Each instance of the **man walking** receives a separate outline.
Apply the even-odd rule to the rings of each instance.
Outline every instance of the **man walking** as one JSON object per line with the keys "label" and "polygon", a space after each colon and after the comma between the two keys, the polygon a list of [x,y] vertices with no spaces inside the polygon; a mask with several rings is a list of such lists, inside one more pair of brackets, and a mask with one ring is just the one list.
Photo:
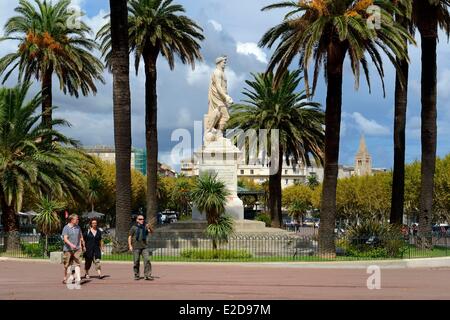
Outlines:
{"label": "man walking", "polygon": [[147,246],[147,238],[150,232],[154,232],[150,225],[145,225],[145,219],[143,215],[139,215],[136,220],[136,224],[132,226],[129,232],[128,242],[129,250],[133,252],[134,270],[135,280],[140,280],[140,258],[142,254],[144,262],[144,279],[150,281],[155,279],[151,276],[152,268],[151,263],[149,258],[150,252]]}
{"label": "man walking", "polygon": [[63,252],[64,252],[63,260],[64,266],[64,278],[63,283],[66,283],[68,275],[70,277],[72,273],[71,266],[75,266],[75,281],[78,286],[81,282],[80,259],[81,255],[84,248],[84,241],[81,229],[78,224],[79,222],[79,217],[75,214],[69,215],[69,222],[63,229],[62,233],[64,244]]}

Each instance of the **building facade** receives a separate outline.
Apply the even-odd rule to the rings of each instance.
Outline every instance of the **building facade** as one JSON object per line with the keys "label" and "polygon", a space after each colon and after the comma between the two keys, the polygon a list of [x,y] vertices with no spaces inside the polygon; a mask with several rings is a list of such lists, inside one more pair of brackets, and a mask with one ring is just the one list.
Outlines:
{"label": "building facade", "polygon": [[[113,164],[115,163],[115,148],[107,146],[96,146],[94,147],[87,147],[84,149],[86,153],[92,156],[95,156],[108,163]],[[147,173],[147,169],[146,150],[142,149],[133,148],[131,155],[131,168],[136,170],[140,172],[144,175],[148,174]],[[165,164],[158,163],[158,171],[161,175],[166,176],[175,176],[176,172],[170,168],[171,167]]]}
{"label": "building facade", "polygon": [[[324,177],[324,169],[319,166],[306,166],[301,163],[293,163],[293,161],[289,161],[289,165],[285,159],[282,170],[282,187],[285,188],[297,184],[302,184],[307,183],[310,177],[315,177],[318,182],[322,182]],[[372,168],[372,159],[368,151],[364,137],[362,135],[358,151],[355,156],[355,166],[339,166],[338,177],[340,179],[355,176],[371,175],[378,172],[386,172],[388,169],[376,169]],[[250,179],[257,183],[261,184],[269,179],[270,170],[269,166],[260,164],[247,164],[242,160],[238,165],[238,170],[237,174],[239,179]],[[181,161],[181,173],[186,176],[190,177],[199,175],[199,170],[198,161],[192,157]]]}

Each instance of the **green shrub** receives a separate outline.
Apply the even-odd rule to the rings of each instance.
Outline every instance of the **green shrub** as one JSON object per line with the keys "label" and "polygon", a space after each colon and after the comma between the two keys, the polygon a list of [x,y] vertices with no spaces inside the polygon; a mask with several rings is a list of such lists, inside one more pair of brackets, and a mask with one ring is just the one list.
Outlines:
{"label": "green shrub", "polygon": [[39,243],[23,243],[22,241],[21,246],[22,254],[23,252],[26,256],[33,257],[44,257],[44,247]]}
{"label": "green shrub", "polygon": [[349,248],[346,252],[347,256],[353,257],[364,258],[385,258],[389,257],[389,255],[386,249],[380,247],[376,248],[372,248],[368,247],[367,249],[363,250],[353,248]]}
{"label": "green shrub", "polygon": [[[29,243],[21,242],[21,249],[22,253],[29,257],[40,258],[38,257],[44,258],[45,254],[45,238],[41,238],[38,243]],[[58,237],[48,237],[48,252],[62,251],[63,241]]]}
{"label": "green shrub", "polygon": [[189,215],[181,215],[179,216],[179,220],[177,221],[192,221],[192,214],[187,214]]}
{"label": "green shrub", "polygon": [[256,221],[260,221],[265,223],[266,227],[271,227],[271,216],[267,213],[259,213],[255,218]]}
{"label": "green shrub", "polygon": [[187,259],[202,260],[223,260],[242,259],[246,259],[253,258],[251,254],[245,250],[228,250],[222,249],[212,250],[190,249],[186,249],[181,252],[180,256]]}
{"label": "green shrub", "polygon": [[407,247],[402,234],[398,227],[393,226],[385,222],[366,220],[359,224],[352,227],[348,230],[347,239],[338,241],[341,248],[345,250],[347,255],[356,257],[379,258],[391,258],[402,257],[407,248]]}

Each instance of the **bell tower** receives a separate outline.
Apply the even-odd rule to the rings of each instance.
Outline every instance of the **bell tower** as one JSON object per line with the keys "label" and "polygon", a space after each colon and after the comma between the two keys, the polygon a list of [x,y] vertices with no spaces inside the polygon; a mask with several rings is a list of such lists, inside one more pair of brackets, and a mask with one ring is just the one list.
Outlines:
{"label": "bell tower", "polygon": [[355,175],[359,176],[372,175],[372,159],[368,151],[364,135],[362,135],[360,140],[359,147],[358,151],[355,157]]}

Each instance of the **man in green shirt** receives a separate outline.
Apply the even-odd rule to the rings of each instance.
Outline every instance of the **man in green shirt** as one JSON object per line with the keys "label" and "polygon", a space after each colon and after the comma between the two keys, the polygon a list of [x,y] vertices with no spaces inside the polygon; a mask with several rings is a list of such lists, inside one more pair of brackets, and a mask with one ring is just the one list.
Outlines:
{"label": "man in green shirt", "polygon": [[145,219],[143,215],[139,215],[136,220],[136,224],[132,226],[129,232],[128,242],[129,250],[133,252],[134,270],[135,280],[140,280],[140,258],[142,254],[144,262],[144,274],[145,280],[155,280],[151,275],[152,270],[151,263],[149,258],[150,252],[147,246],[147,238],[149,234],[152,230],[149,225],[145,225]]}

